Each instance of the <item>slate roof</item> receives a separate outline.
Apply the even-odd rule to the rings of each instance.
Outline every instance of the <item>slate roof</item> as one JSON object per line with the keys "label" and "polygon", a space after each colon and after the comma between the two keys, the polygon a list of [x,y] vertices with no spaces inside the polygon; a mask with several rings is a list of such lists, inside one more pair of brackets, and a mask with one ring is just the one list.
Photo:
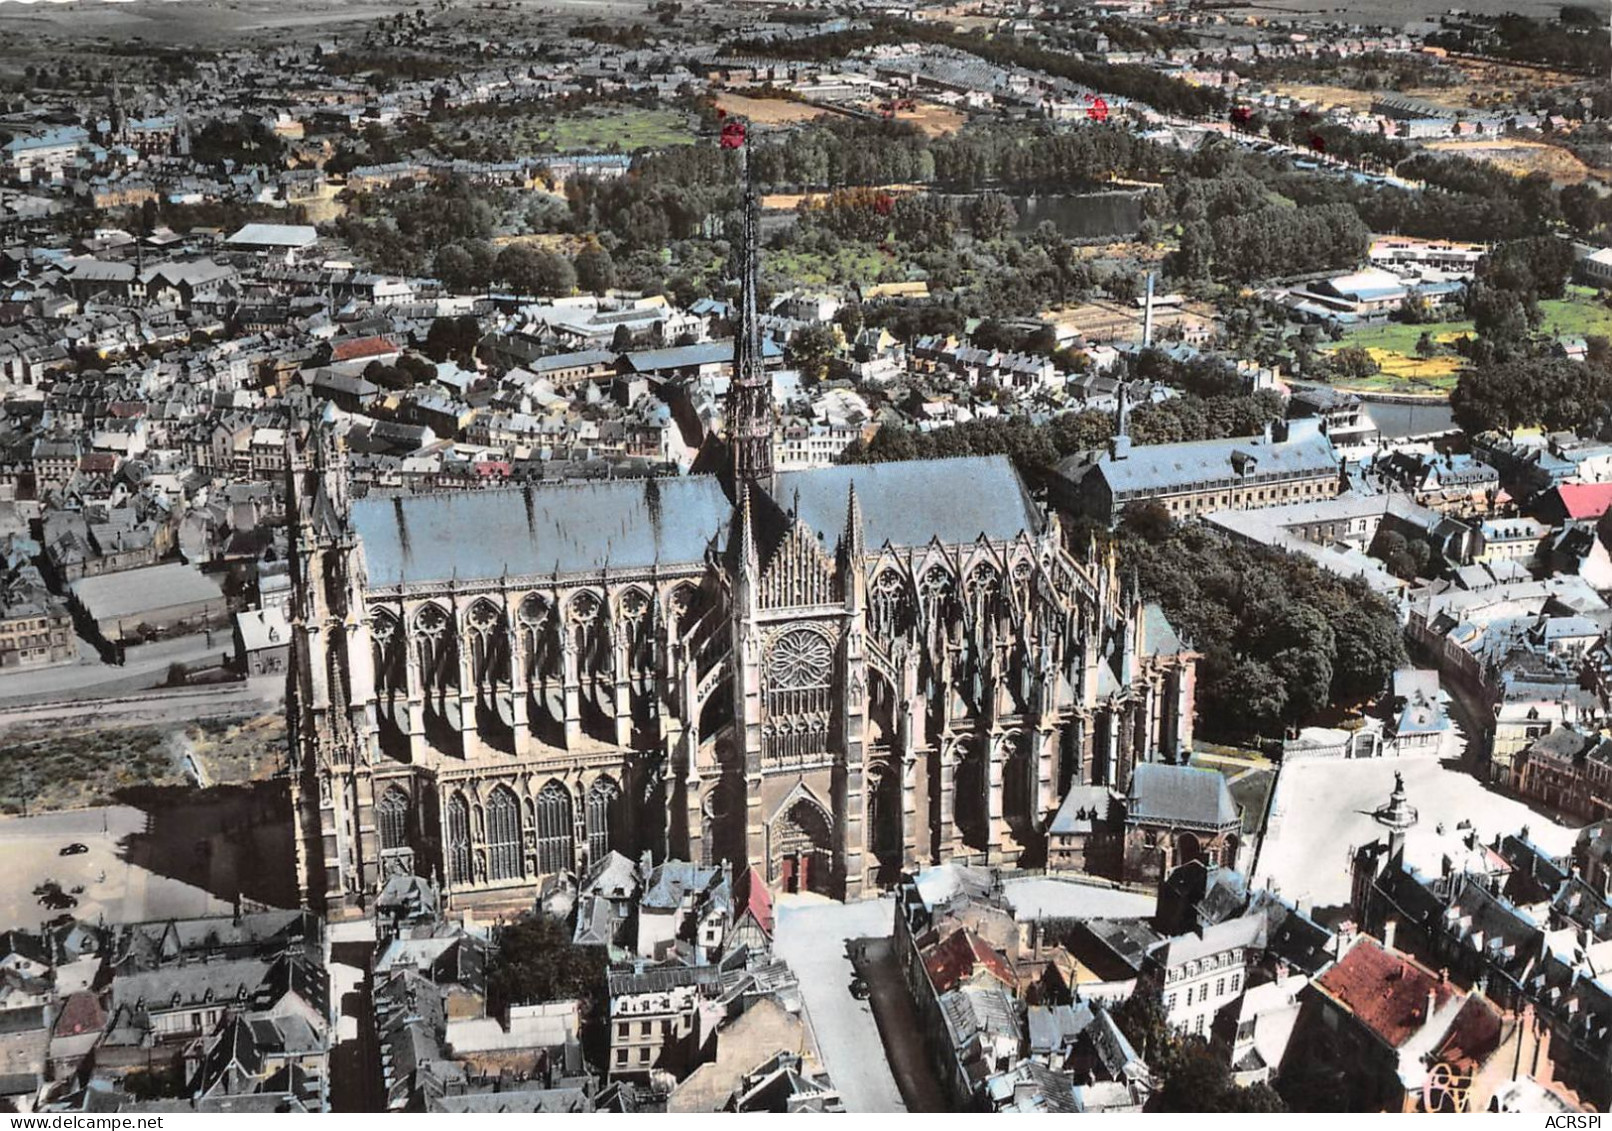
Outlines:
{"label": "slate roof", "polygon": [[1157,763],[1143,763],[1135,767],[1127,800],[1127,823],[1162,824],[1210,829],[1239,824],[1240,818],[1224,776],[1213,770]]}
{"label": "slate roof", "polygon": [[1024,531],[1035,535],[1044,527],[1043,516],[1005,455],[938,460],[919,460],[866,465],[844,465],[779,474],[776,501],[786,511],[798,509],[798,517],[823,540],[824,548],[831,552],[845,528],[850,486],[854,483],[863,516],[865,545],[872,551],[888,542],[895,547],[921,547],[938,537],[944,545],[972,544],[981,536],[1004,542]]}
{"label": "slate roof", "polygon": [[305,248],[317,242],[318,236],[316,229],[308,225],[291,225],[264,223],[248,223],[227,238],[226,244],[234,246]]}
{"label": "slate roof", "polygon": [[[731,339],[690,345],[631,352],[625,355],[628,366],[636,373],[649,373],[733,362],[734,344]],[[783,353],[782,347],[765,338],[762,344],[762,359],[780,358]],[[664,312],[656,312],[656,318],[664,317]]]}
{"label": "slate roof", "polygon": [[716,480],[707,476],[636,481],[613,481],[365,499],[353,505],[351,523],[362,541],[371,585],[385,586],[429,581],[491,579],[506,575],[566,574],[612,567],[629,568],[699,564],[712,540],[724,540],[732,509]]}
{"label": "slate roof", "polygon": [[[1339,461],[1327,437],[1318,434],[1291,441],[1269,442],[1258,436],[1131,447],[1123,459],[1104,455],[1093,470],[1101,474],[1113,492],[1160,491],[1185,488],[1201,483],[1242,480],[1233,461],[1247,455],[1256,460],[1253,473],[1245,478],[1252,483],[1274,476],[1331,474],[1336,471]],[[1084,456],[1074,455],[1059,464],[1059,473],[1073,479],[1081,467]]]}
{"label": "slate roof", "polygon": [[94,620],[102,620],[195,603],[224,601],[223,593],[217,582],[193,566],[180,563],[166,563],[81,579],[71,586],[71,592]]}

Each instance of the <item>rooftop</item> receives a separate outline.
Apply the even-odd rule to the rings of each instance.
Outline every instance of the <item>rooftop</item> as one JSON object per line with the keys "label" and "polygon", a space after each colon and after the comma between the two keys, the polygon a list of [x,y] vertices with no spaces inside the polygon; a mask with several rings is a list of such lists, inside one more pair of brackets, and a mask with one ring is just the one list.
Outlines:
{"label": "rooftop", "polygon": [[193,566],[177,563],[170,563],[84,578],[71,585],[72,593],[93,619],[102,620],[128,616],[151,610],[165,609],[187,604],[214,601],[223,602],[224,595],[217,582]]}
{"label": "rooftop", "polygon": [[714,477],[689,477],[557,485],[364,499],[353,506],[351,523],[362,541],[371,584],[383,586],[452,579],[469,580],[579,572],[603,569],[700,564],[713,540],[724,541],[732,508]]}
{"label": "rooftop", "polygon": [[1158,763],[1143,763],[1135,766],[1128,795],[1127,822],[1132,823],[1159,823],[1209,828],[1238,824],[1240,820],[1237,809],[1223,775],[1214,770]]}
{"label": "rooftop", "polygon": [[863,514],[865,546],[872,552],[886,543],[899,547],[922,546],[937,538],[946,545],[973,544],[982,535],[998,542],[1012,539],[1022,531],[1033,535],[1041,531],[1044,519],[1009,460],[1004,455],[827,467],[779,474],[776,499],[785,510],[794,510],[831,550],[845,528],[850,488],[854,485]]}
{"label": "rooftop", "polygon": [[1452,985],[1406,955],[1385,948],[1371,938],[1362,938],[1336,963],[1314,981],[1316,986],[1392,1049],[1400,1047],[1427,1024],[1430,1002],[1442,1007],[1456,991]]}

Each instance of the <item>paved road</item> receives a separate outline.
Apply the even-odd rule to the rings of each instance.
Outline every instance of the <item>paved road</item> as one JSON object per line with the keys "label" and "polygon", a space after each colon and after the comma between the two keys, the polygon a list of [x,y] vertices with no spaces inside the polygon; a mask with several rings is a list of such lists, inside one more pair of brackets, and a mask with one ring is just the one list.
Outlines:
{"label": "paved road", "polygon": [[904,1112],[908,1109],[894,1077],[869,1003],[855,1000],[848,989],[855,975],[848,949],[849,940],[889,937],[893,923],[893,903],[887,899],[841,904],[814,896],[779,896],[775,945],[777,955],[787,961],[798,978],[823,1063],[850,1113]]}
{"label": "paved road", "polygon": [[98,723],[187,723],[198,719],[226,715],[252,715],[266,712],[284,701],[284,678],[264,675],[243,682],[159,691],[108,698],[89,698],[75,702],[29,700],[0,708],[0,726],[63,719],[80,726]]}
{"label": "paved road", "polygon": [[221,630],[213,632],[210,644],[204,633],[151,643],[134,649],[124,666],[102,664],[94,649],[80,639],[78,643],[80,658],[77,663],[30,671],[11,671],[0,676],[0,706],[52,700],[73,700],[109,697],[152,688],[164,681],[172,664],[214,659],[233,648],[229,635]]}
{"label": "paved road", "polygon": [[951,1110],[932,1066],[914,1003],[901,974],[892,938],[865,940],[855,947],[855,967],[870,987],[870,1001],[892,1073],[898,1084],[908,1112],[933,1113]]}

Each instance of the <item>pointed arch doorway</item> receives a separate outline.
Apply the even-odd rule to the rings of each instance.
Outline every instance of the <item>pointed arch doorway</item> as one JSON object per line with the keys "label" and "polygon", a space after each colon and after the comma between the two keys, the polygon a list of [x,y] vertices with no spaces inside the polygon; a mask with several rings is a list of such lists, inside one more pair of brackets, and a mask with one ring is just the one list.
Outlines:
{"label": "pointed arch doorway", "polygon": [[797,787],[780,808],[768,827],[770,878],[779,890],[787,892],[814,892],[827,895],[833,895],[834,832],[833,819],[827,808],[803,787]]}

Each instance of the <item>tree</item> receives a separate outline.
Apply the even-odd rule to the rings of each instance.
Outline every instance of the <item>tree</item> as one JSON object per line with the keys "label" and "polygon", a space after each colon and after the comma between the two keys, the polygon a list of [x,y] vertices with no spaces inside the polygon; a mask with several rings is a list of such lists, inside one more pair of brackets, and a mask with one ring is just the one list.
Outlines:
{"label": "tree", "polygon": [[977,239],[988,241],[998,239],[1011,232],[1018,219],[1017,213],[1012,203],[1005,195],[995,192],[985,192],[970,198],[965,210],[970,227]]}
{"label": "tree", "polygon": [[791,337],[786,347],[786,360],[801,371],[803,377],[810,382],[821,381],[826,374],[829,364],[838,351],[838,342],[832,329],[827,325],[814,324],[803,329]]}
{"label": "tree", "polygon": [[1479,335],[1493,346],[1505,348],[1527,337],[1530,328],[1527,311],[1522,298],[1514,291],[1498,288],[1482,282],[1474,282],[1468,291],[1467,310]]}
{"label": "tree", "polygon": [[433,274],[452,291],[466,291],[472,289],[476,273],[476,264],[470,252],[459,244],[451,244],[438,250],[433,260]]}
{"label": "tree", "polygon": [[1419,336],[1414,348],[1418,357],[1425,359],[1433,357],[1437,353],[1438,348],[1428,331],[1423,331]]}
{"label": "tree", "polygon": [[1207,222],[1201,219],[1187,222],[1183,227],[1178,248],[1168,264],[1171,273],[1185,280],[1204,280],[1209,279],[1213,265],[1215,246],[1214,238]]}
{"label": "tree", "polygon": [[575,256],[574,265],[577,284],[581,290],[600,295],[616,286],[616,267],[610,252],[596,241],[591,241]]}
{"label": "tree", "polygon": [[624,323],[620,323],[616,327],[612,337],[611,347],[612,351],[618,354],[628,352],[633,348],[634,342],[633,335],[629,327]]}
{"label": "tree", "polygon": [[1380,372],[1380,365],[1367,349],[1356,346],[1346,346],[1334,351],[1329,355],[1328,364],[1333,373],[1340,377],[1359,380]]}
{"label": "tree", "polygon": [[1559,197],[1559,206],[1566,223],[1578,234],[1586,236],[1606,221],[1610,213],[1599,192],[1586,181],[1562,187]]}
{"label": "tree", "polygon": [[1140,1057],[1150,1064],[1157,1063],[1171,1048],[1173,1041],[1160,993],[1156,987],[1139,985],[1125,1001],[1111,1011],[1111,1018]]}
{"label": "tree", "polygon": [[576,287],[576,274],[569,261],[556,253],[538,250],[519,244],[511,244],[498,254],[497,273],[517,293],[556,297],[568,294]]}
{"label": "tree", "polygon": [[576,998],[593,1005],[605,998],[605,973],[608,963],[605,949],[574,945],[564,924],[547,916],[527,915],[503,927],[497,934],[497,949],[489,965],[487,980],[489,1012],[502,1012],[510,1006]]}

